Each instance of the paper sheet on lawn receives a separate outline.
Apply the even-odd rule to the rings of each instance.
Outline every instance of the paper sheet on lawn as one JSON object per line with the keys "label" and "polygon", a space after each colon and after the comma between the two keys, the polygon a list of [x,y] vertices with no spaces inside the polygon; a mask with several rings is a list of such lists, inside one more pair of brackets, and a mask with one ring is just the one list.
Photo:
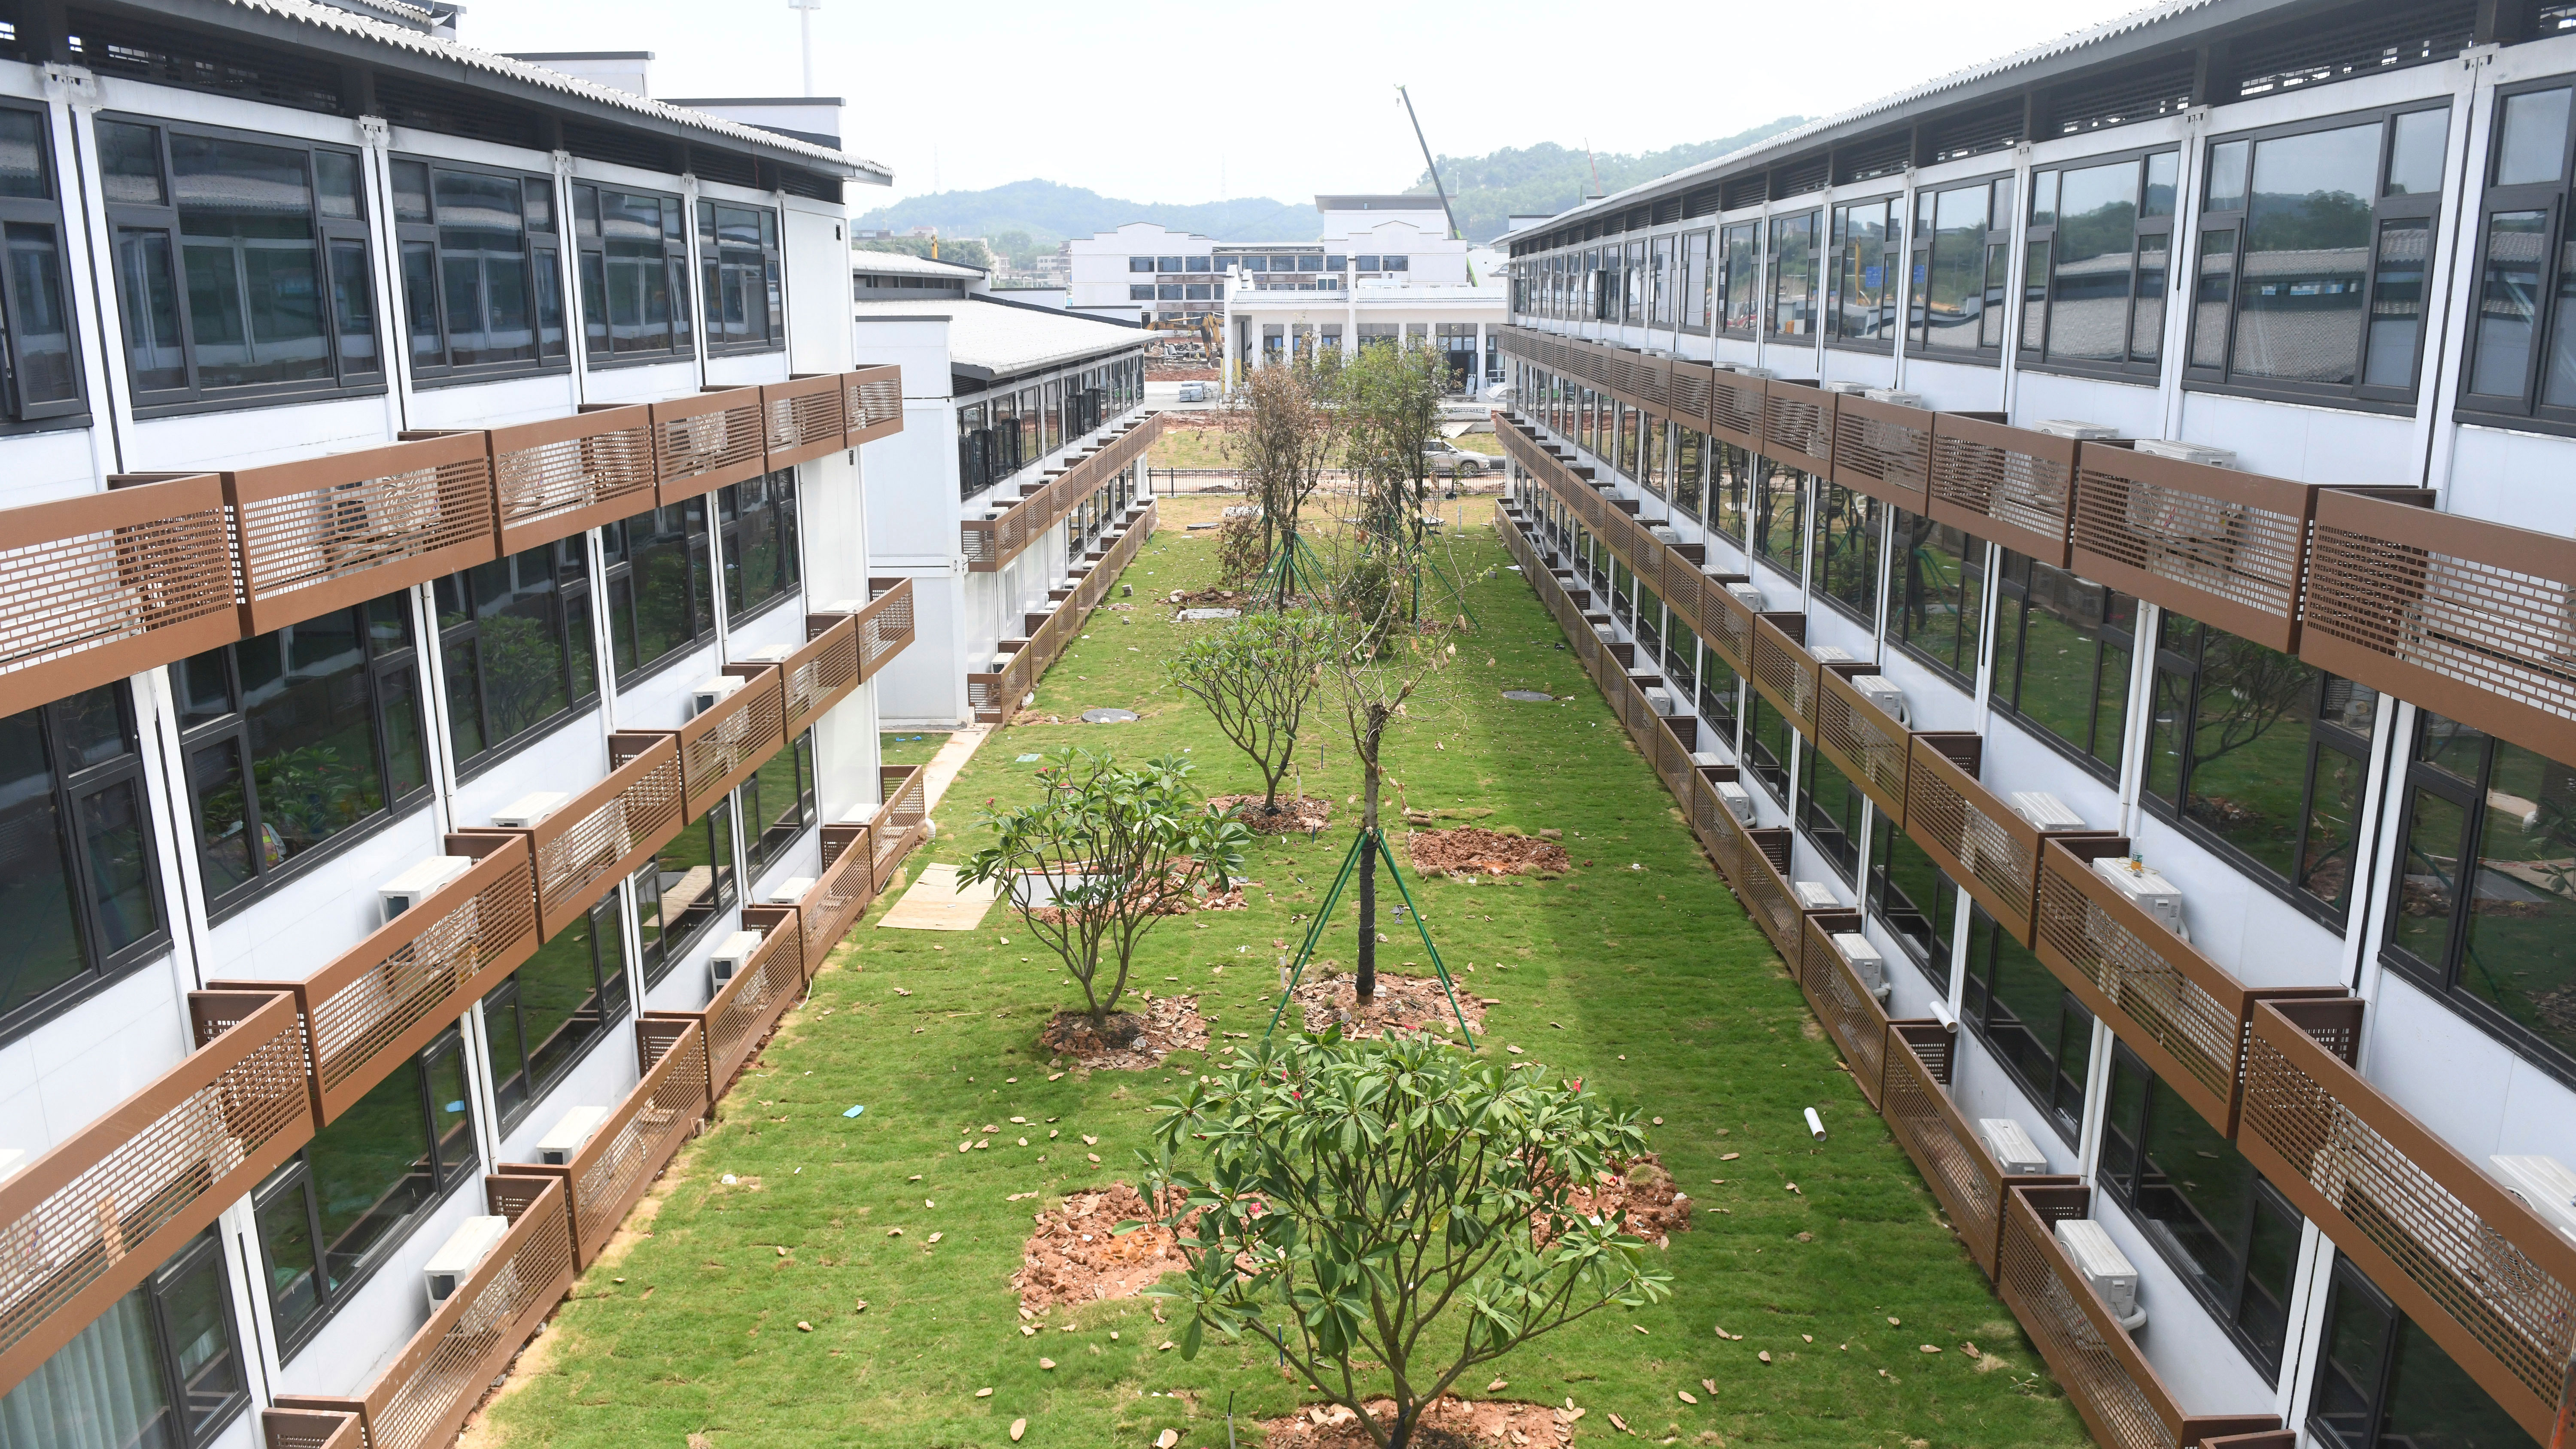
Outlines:
{"label": "paper sheet on lawn", "polygon": [[877,925],[881,928],[959,931],[975,930],[999,893],[999,884],[960,885],[956,865],[942,863],[923,866],[919,879],[909,887]]}

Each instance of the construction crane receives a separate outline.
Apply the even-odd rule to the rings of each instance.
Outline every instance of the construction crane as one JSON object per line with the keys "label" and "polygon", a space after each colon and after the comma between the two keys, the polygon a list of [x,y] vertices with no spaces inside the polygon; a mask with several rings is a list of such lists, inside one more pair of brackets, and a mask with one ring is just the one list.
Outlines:
{"label": "construction crane", "polygon": [[[1464,240],[1448,198],[1436,164],[1421,127],[1406,86],[1399,84],[1396,88],[1407,112],[1439,198],[1448,226],[1450,240]],[[1471,260],[1468,264],[1468,283],[1472,286],[1477,284]]]}

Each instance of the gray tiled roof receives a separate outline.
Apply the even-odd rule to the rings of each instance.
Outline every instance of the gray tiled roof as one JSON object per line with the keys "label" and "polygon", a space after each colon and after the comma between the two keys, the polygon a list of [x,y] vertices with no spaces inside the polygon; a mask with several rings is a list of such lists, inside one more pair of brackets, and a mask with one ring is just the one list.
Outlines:
{"label": "gray tiled roof", "polygon": [[952,366],[1002,376],[1142,347],[1151,337],[1141,329],[1051,309],[979,298],[874,299],[853,304],[861,329],[861,353],[866,351],[864,328],[869,321],[945,317],[949,322],[949,349]]}

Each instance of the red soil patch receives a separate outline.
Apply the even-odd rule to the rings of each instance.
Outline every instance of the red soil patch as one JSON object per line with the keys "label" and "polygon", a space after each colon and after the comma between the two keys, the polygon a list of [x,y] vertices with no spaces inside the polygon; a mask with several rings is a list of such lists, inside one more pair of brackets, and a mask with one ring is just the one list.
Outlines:
{"label": "red soil patch", "polygon": [[1154,1067],[1173,1050],[1205,1050],[1209,1042],[1210,1024],[1199,1014],[1195,996],[1167,996],[1143,999],[1143,1012],[1119,1011],[1111,1013],[1105,1024],[1097,1028],[1086,1011],[1058,1012],[1041,1031],[1039,1043],[1052,1053],[1093,1068],[1138,1069]]}
{"label": "red soil patch", "polygon": [[1137,1295],[1160,1277],[1186,1267],[1172,1230],[1152,1223],[1121,1236],[1113,1231],[1119,1223],[1151,1217],[1142,1195],[1128,1183],[1114,1182],[1105,1187],[1066,1194],[1059,1205],[1035,1213],[1035,1230],[1025,1244],[1023,1266],[1011,1279],[1024,1311],[1037,1315],[1057,1306],[1074,1306]]}
{"label": "red soil patch", "polygon": [[1256,794],[1210,796],[1208,803],[1221,809],[1233,809],[1240,821],[1256,836],[1320,831],[1330,823],[1330,807],[1327,799],[1311,796],[1281,797],[1274,813],[1264,813],[1264,796]]}
{"label": "red soil patch", "polygon": [[1627,1232],[1660,1248],[1668,1248],[1670,1234],[1688,1230],[1691,1203],[1651,1151],[1623,1161],[1616,1160],[1590,1184],[1575,1186],[1568,1194],[1570,1208],[1586,1217],[1597,1216],[1607,1221],[1623,1210],[1627,1215]]}
{"label": "red soil patch", "polygon": [[1566,849],[1553,841],[1503,833],[1471,826],[1447,830],[1410,832],[1407,843],[1415,868],[1425,873],[1502,875],[1550,872],[1564,873],[1572,867]]}
{"label": "red soil patch", "polygon": [[[1423,1414],[1411,1443],[1419,1449],[1490,1449],[1494,1446],[1561,1445],[1571,1441],[1574,1423],[1585,1411],[1507,1401],[1470,1401],[1444,1395]],[[1341,1405],[1318,1406],[1264,1423],[1268,1449],[1372,1449],[1373,1442],[1354,1414]],[[1371,1415],[1384,1423],[1392,1422],[1393,1401],[1379,1398],[1365,1404]]]}

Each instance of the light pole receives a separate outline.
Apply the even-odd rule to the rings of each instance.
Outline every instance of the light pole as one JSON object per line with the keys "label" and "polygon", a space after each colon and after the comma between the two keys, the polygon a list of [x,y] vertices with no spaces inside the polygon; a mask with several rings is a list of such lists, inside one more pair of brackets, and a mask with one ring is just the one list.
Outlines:
{"label": "light pole", "polygon": [[788,6],[799,13],[802,47],[803,93],[810,98],[815,94],[814,83],[811,21],[813,13],[821,8],[821,0],[787,0]]}

